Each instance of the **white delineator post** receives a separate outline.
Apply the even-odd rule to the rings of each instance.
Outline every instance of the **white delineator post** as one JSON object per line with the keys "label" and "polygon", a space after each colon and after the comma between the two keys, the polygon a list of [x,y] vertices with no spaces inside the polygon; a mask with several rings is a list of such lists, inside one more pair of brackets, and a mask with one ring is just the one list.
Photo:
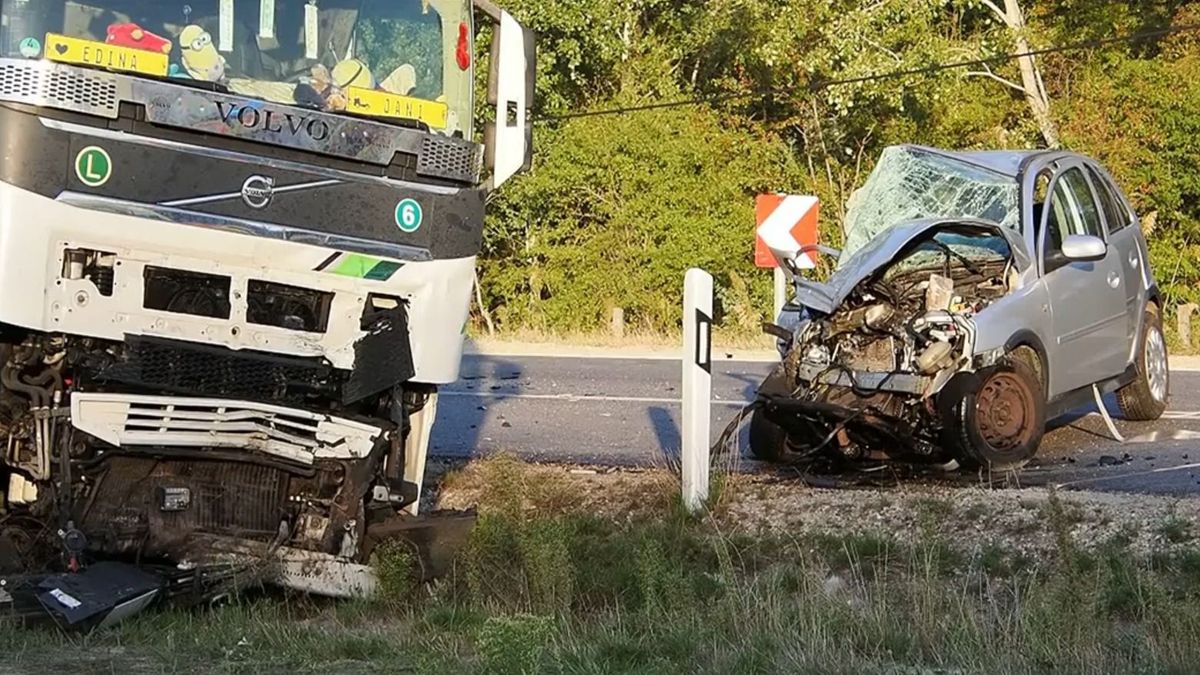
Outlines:
{"label": "white delineator post", "polygon": [[682,496],[685,508],[694,513],[702,509],[708,497],[709,481],[711,374],[713,283],[713,277],[703,270],[694,268],[687,271],[685,278],[684,299],[682,373],[682,433],[681,472]]}
{"label": "white delineator post", "polygon": [[774,292],[773,314],[770,321],[778,321],[787,300],[787,279],[783,269],[780,267],[775,267],[773,272]]}

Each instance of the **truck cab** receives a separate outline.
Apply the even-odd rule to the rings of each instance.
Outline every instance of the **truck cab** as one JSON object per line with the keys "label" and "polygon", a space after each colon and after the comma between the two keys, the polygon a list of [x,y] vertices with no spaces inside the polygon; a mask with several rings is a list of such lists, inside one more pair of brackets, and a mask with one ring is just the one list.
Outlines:
{"label": "truck cab", "polygon": [[[347,592],[292,574],[298,564],[359,569],[372,523],[416,515],[438,386],[457,379],[487,195],[529,164],[533,63],[533,35],[497,6],[480,0],[3,0],[0,4],[0,360],[0,427],[7,449],[0,471],[1,508],[70,535],[75,555],[138,555],[193,562],[228,553],[280,560],[279,582],[340,595],[370,586],[366,574]],[[486,105],[476,105],[476,18],[494,23]],[[476,130],[477,106],[495,121]]]}

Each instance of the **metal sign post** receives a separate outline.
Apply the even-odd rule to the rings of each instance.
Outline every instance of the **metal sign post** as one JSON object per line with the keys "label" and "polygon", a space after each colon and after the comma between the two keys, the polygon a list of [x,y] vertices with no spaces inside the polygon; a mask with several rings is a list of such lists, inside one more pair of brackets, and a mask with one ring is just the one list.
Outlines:
{"label": "metal sign post", "polygon": [[682,497],[685,508],[694,513],[702,509],[708,497],[709,483],[709,466],[711,379],[713,280],[711,275],[703,270],[694,268],[687,271],[685,278],[684,299],[682,373],[682,434],[681,471]]}
{"label": "metal sign post", "polygon": [[769,320],[773,321],[778,321],[787,300],[787,278],[782,268],[776,267],[773,272],[774,292],[773,313]]}

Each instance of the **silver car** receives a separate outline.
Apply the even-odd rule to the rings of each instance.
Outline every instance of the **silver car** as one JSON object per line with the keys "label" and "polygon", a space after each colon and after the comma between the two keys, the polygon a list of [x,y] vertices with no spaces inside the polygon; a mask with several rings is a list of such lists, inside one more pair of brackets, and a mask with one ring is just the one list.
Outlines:
{"label": "silver car", "polygon": [[1135,212],[1110,175],[1094,160],[1069,152],[950,152],[913,145],[887,148],[869,179],[848,203],[843,251],[820,250],[836,257],[835,269],[824,283],[800,277],[798,257],[816,252],[775,252],[793,282],[796,297],[769,331],[778,337],[783,360],[761,386],[750,426],[750,451],[762,460],[781,461],[830,453],[849,458],[899,458],[1005,470],[1019,467],[1035,455],[1048,420],[1113,391],[1124,419],[1155,420],[1166,410],[1169,387],[1168,356],[1162,329],[1162,300],[1149,265],[1146,243]]}

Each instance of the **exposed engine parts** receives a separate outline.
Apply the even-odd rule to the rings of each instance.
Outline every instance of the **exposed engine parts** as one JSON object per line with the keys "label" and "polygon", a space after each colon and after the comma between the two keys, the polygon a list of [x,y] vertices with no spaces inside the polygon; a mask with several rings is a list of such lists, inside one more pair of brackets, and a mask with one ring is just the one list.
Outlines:
{"label": "exposed engine parts", "polygon": [[991,442],[1001,447],[1017,445],[1035,416],[1027,409],[1032,403],[1013,393],[1014,384],[1004,379],[982,381],[990,376],[989,364],[976,359],[976,315],[1013,291],[1016,279],[1011,252],[1004,238],[988,229],[941,227],[912,242],[880,268],[861,276],[831,313],[806,308],[787,345],[784,361],[759,391],[762,408],[751,425],[751,448],[761,457],[777,460],[784,456],[804,457],[827,451],[851,458],[898,456],[928,461],[969,460],[957,448],[965,441],[962,416],[976,394],[994,401],[995,413],[986,421]]}
{"label": "exposed engine parts", "polygon": [[[409,416],[423,407],[426,391],[389,386],[376,395],[373,382],[346,404],[327,397],[325,405],[295,408],[253,401],[279,398],[307,402],[306,392],[339,391],[330,369],[289,369],[278,357],[237,354],[239,367],[224,373],[218,359],[209,359],[205,377],[196,381],[187,369],[195,366],[167,341],[157,341],[151,362],[139,341],[108,344],[94,339],[31,334],[0,346],[0,442],[4,442],[4,460],[0,468],[0,572],[14,572],[60,558],[60,569],[72,570],[98,555],[205,565],[234,558],[277,556],[298,584],[329,592],[329,583],[304,576],[332,561],[365,564],[368,525],[388,520],[414,501],[418,491],[406,476],[404,444],[411,426]],[[167,395],[224,382],[251,397],[244,400]],[[406,340],[406,332],[393,307],[363,319]],[[137,364],[136,377],[113,377],[116,364]]]}

